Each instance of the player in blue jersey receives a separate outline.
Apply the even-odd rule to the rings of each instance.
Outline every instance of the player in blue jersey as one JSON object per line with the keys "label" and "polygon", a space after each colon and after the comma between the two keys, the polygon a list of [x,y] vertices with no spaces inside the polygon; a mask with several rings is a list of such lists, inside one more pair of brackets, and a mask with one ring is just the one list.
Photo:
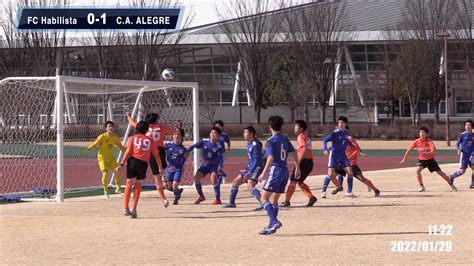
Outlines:
{"label": "player in blue jersey", "polygon": [[457,153],[460,155],[460,169],[451,175],[449,176],[452,181],[456,178],[464,174],[469,166],[472,170],[471,183],[470,188],[474,190],[474,142],[473,121],[470,119],[464,123],[465,128],[465,132],[460,134],[456,144]]}
{"label": "player in blue jersey", "polygon": [[[214,122],[214,127],[220,128],[221,132],[221,133],[219,137],[219,141],[224,147],[227,143],[227,147],[226,152],[230,151],[231,145],[230,139],[228,135],[224,132],[224,122],[221,120],[217,120],[215,121]],[[227,175],[224,170],[222,165],[218,172],[218,180],[219,184],[227,182],[226,181],[226,179]],[[224,161],[225,159],[225,153],[224,155]]]}
{"label": "player in blue jersey", "polygon": [[293,153],[295,164],[295,177],[297,180],[300,176],[299,160],[296,152],[289,139],[280,132],[284,122],[283,118],[279,116],[271,116],[268,120],[269,127],[272,135],[266,142],[265,149],[267,160],[264,168],[259,178],[259,182],[266,178],[263,188],[262,200],[264,209],[265,209],[270,220],[269,225],[258,233],[262,235],[269,235],[274,233],[283,225],[278,219],[278,202],[280,194],[285,192],[285,188],[289,179],[289,175],[287,163],[287,157],[289,153]]}
{"label": "player in blue jersey", "polygon": [[261,195],[260,191],[256,187],[258,182],[258,178],[261,173],[263,169],[263,161],[262,144],[256,137],[256,129],[250,126],[245,128],[243,134],[244,138],[247,142],[248,166],[233,180],[232,185],[230,192],[230,196],[229,203],[222,206],[225,208],[235,208],[236,206],[235,201],[240,185],[247,183],[247,187],[251,194],[259,203],[258,207],[254,210],[262,210],[263,206],[261,203]]}
{"label": "player in blue jersey", "polygon": [[[343,190],[342,185],[337,179],[335,169],[338,168],[343,168],[348,175],[347,182],[348,183],[347,196],[354,197],[354,194],[352,193],[353,181],[353,175],[351,166],[349,160],[346,155],[346,149],[348,145],[352,145],[348,138],[348,132],[346,129],[346,127],[348,120],[346,117],[342,116],[338,118],[338,122],[337,129],[323,139],[323,147],[324,155],[327,156],[329,155],[328,174],[325,178],[323,185],[321,197],[326,199],[326,191],[328,186],[331,180],[337,187],[333,194]],[[331,141],[331,151],[328,151],[327,143]]]}
{"label": "player in blue jersey", "polygon": [[211,181],[214,187],[215,199],[212,204],[215,205],[221,205],[222,203],[220,199],[220,185],[218,182],[218,169],[222,166],[224,153],[225,151],[223,146],[219,142],[219,136],[221,132],[219,128],[215,127],[210,130],[210,136],[209,140],[203,140],[196,143],[191,146],[188,150],[189,154],[194,148],[202,149],[202,160],[201,164],[194,177],[195,181],[195,186],[198,193],[200,197],[193,203],[198,204],[205,200],[205,198],[202,189],[202,185],[200,180],[210,173]]}
{"label": "player in blue jersey", "polygon": [[165,144],[164,148],[166,152],[166,159],[167,163],[166,172],[167,187],[172,189],[175,197],[173,205],[177,205],[183,191],[183,189],[179,187],[184,170],[183,167],[185,162],[188,155],[186,148],[182,144],[184,136],[184,130],[179,127],[173,135],[173,141]]}

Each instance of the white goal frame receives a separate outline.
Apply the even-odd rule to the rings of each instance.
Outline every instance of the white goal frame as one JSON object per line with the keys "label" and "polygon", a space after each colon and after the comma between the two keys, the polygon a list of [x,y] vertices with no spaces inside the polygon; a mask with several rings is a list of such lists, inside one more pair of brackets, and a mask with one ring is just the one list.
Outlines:
{"label": "white goal frame", "polygon": [[[193,141],[196,142],[199,140],[199,86],[197,82],[183,82],[161,81],[152,81],[130,80],[112,79],[92,78],[69,76],[57,75],[46,77],[10,77],[0,80],[0,84],[9,81],[46,80],[55,80],[56,97],[54,107],[54,117],[56,133],[56,166],[57,170],[56,177],[56,186],[57,192],[54,199],[26,199],[32,201],[49,201],[64,202],[64,158],[64,115],[67,115],[70,122],[70,112],[64,113],[64,100],[67,95],[67,88],[65,92],[65,83],[72,82],[86,84],[112,85],[119,86],[137,86],[138,100],[143,92],[150,88],[187,88],[192,89],[193,131]],[[195,149],[193,155],[193,164],[194,170],[198,169],[199,163],[199,151]],[[130,124],[127,128],[126,137],[130,131]],[[133,112],[136,112],[136,105]],[[65,107],[69,110],[69,105]]]}

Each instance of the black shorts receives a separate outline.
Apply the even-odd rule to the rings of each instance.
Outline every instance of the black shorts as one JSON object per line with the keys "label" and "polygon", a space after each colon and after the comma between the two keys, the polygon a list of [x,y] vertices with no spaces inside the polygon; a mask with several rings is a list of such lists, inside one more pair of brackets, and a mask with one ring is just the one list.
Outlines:
{"label": "black shorts", "polygon": [[[150,158],[150,167],[153,175],[158,175],[160,174],[158,165],[153,155]],[[158,147],[158,150],[160,158],[162,162],[162,168],[165,169],[166,169],[166,152],[164,148],[162,147]]]}
{"label": "black shorts", "polygon": [[313,160],[309,159],[302,159],[300,163],[300,169],[301,175],[299,179],[296,179],[295,176],[295,169],[294,167],[293,172],[290,178],[290,181],[304,182],[305,180],[313,170]]}
{"label": "black shorts", "polygon": [[429,160],[419,160],[417,164],[417,166],[421,166],[423,169],[427,167],[430,172],[441,171],[441,169],[436,161],[437,160],[431,159]]}
{"label": "black shorts", "polygon": [[[353,176],[358,177],[356,176],[362,175],[362,172],[360,168],[356,165],[352,166],[351,166],[353,174]],[[346,172],[344,168],[336,168],[335,170],[336,174],[345,176],[346,174]]]}
{"label": "black shorts", "polygon": [[127,161],[127,178],[137,178],[137,180],[142,180],[146,178],[147,169],[148,167],[148,163],[144,161],[137,159],[133,157],[129,157]]}

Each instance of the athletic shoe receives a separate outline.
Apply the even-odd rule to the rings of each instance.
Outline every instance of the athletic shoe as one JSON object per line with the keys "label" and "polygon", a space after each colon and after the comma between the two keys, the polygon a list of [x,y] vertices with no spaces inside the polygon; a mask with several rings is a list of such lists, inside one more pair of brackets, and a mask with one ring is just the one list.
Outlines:
{"label": "athletic shoe", "polygon": [[374,196],[377,197],[379,197],[381,192],[379,191],[381,190],[376,189],[374,192]]}
{"label": "athletic shoe", "polygon": [[418,192],[424,192],[425,191],[425,187],[423,186],[421,186],[418,190]]}
{"label": "athletic shoe", "polygon": [[310,198],[308,204],[307,203],[306,207],[311,207],[317,202],[317,198],[313,196],[313,197]]}
{"label": "athletic shoe", "polygon": [[164,207],[167,208],[169,205],[169,201],[166,199],[165,198],[162,202]]}
{"label": "athletic shoe", "polygon": [[109,194],[108,193],[104,193],[104,198],[107,199],[109,198]]}
{"label": "athletic shoe", "polygon": [[264,209],[263,204],[259,203],[257,207],[257,208],[254,209],[254,211],[260,211]]}
{"label": "athletic shoe", "polygon": [[263,235],[270,235],[276,232],[276,229],[272,228],[274,227],[270,228],[267,227],[262,230],[258,232],[260,233],[258,234]]}
{"label": "athletic shoe", "polygon": [[367,185],[368,191],[369,192],[371,192],[371,188],[368,186]]}
{"label": "athletic shoe", "polygon": [[326,198],[326,192],[322,192],[321,194],[321,198]]}
{"label": "athletic shoe", "polygon": [[131,212],[130,216],[132,217],[130,218],[134,218],[132,219],[137,218],[137,213],[136,209],[132,209]]}
{"label": "athletic shoe", "polygon": [[272,226],[276,229],[274,230],[280,229],[283,225],[280,221],[276,220],[278,221]]}
{"label": "athletic shoe", "polygon": [[126,208],[124,212],[125,217],[126,216],[130,216],[131,214],[130,209],[128,208]]}
{"label": "athletic shoe", "polygon": [[180,200],[176,199],[173,201],[173,205],[178,205],[178,201]]}
{"label": "athletic shoe", "polygon": [[278,206],[280,207],[282,207],[286,208],[291,206],[291,203],[290,202],[286,202],[286,201],[282,203]]}
{"label": "athletic shoe", "polygon": [[474,184],[471,184],[469,188],[472,189],[474,189]]}
{"label": "athletic shoe", "polygon": [[457,191],[457,188],[454,184],[453,182],[451,185],[450,183],[451,191]]}
{"label": "athletic shoe", "polygon": [[357,196],[351,192],[347,192],[346,195],[347,197],[356,198]]}
{"label": "athletic shoe", "polygon": [[199,204],[204,201],[205,201],[205,198],[204,197],[200,197],[193,203],[195,204]]}
{"label": "athletic shoe", "polygon": [[337,194],[338,192],[343,191],[343,187],[339,188],[335,188],[331,193],[333,195]]}
{"label": "athletic shoe", "polygon": [[227,203],[223,205],[222,208],[236,208],[236,204],[233,204]]}
{"label": "athletic shoe", "polygon": [[222,204],[221,200],[216,199],[210,204],[215,205],[222,205]]}

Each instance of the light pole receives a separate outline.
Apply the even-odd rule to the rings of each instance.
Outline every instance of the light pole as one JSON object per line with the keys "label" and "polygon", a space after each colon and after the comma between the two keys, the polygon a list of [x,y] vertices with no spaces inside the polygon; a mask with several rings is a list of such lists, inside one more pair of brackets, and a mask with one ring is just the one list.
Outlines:
{"label": "light pole", "polygon": [[445,89],[445,118],[446,136],[446,140],[447,146],[450,146],[450,133],[449,126],[450,122],[449,111],[449,106],[448,85],[448,61],[447,57],[448,53],[447,46],[447,38],[450,36],[448,32],[438,32],[437,36],[444,39],[444,69]]}

